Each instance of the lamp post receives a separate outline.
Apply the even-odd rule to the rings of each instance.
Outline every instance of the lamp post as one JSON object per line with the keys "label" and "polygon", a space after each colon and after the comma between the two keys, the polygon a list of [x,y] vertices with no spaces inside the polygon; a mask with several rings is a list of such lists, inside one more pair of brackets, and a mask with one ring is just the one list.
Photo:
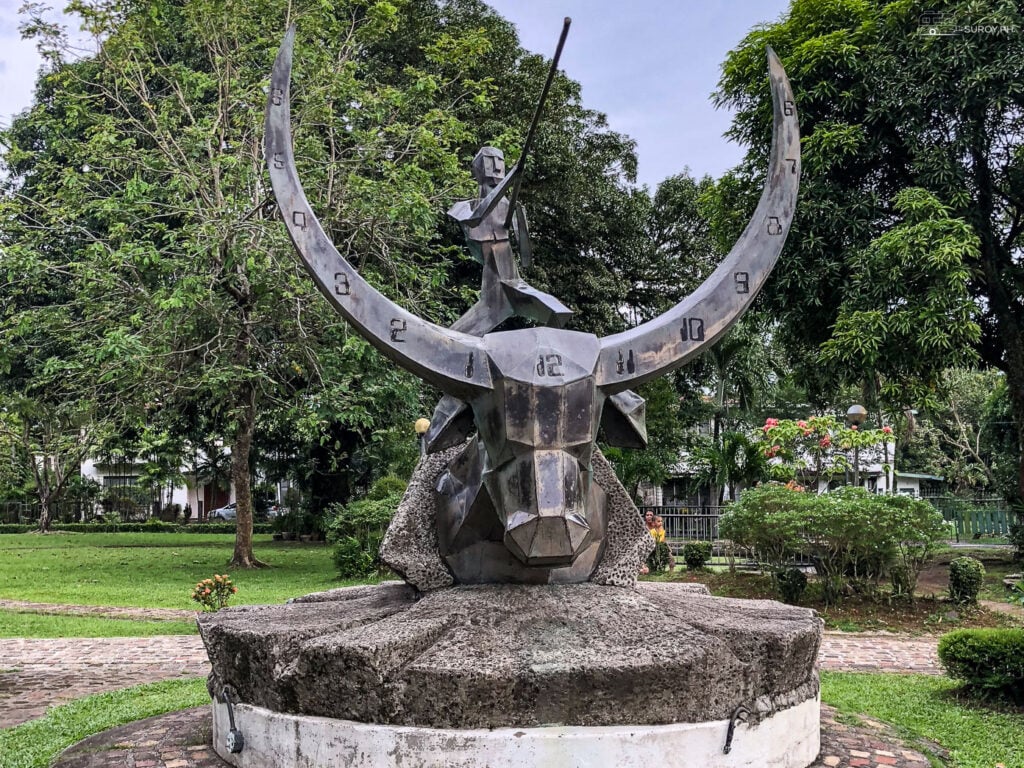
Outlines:
{"label": "lamp post", "polygon": [[425,435],[430,427],[430,420],[425,418],[420,418],[415,422],[414,427],[415,431],[418,437],[421,457],[425,454]]}
{"label": "lamp post", "polygon": [[[865,422],[867,415],[867,411],[862,405],[854,404],[848,410],[846,415],[847,421],[852,428],[858,428]],[[859,468],[859,447],[855,442],[854,449],[854,483],[855,487],[860,487]]]}

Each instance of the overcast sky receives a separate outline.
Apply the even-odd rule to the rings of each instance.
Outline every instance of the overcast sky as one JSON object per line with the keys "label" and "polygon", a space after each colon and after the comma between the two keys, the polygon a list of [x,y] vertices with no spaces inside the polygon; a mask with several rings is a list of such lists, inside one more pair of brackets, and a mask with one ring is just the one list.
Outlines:
{"label": "overcast sky", "polygon": [[[629,4],[616,0],[490,0],[490,4],[518,27],[525,48],[551,56],[565,15],[574,20],[559,66],[582,85],[583,105],[607,113],[611,127],[634,138],[638,144],[640,182],[653,186],[688,166],[694,174],[717,176],[740,161],[742,148],[726,141],[722,134],[731,122],[729,112],[714,109],[710,101],[726,53],[755,25],[776,20],[789,4],[784,0],[732,0],[728,2],[683,3],[666,0],[638,0]],[[0,0],[0,124],[5,125],[30,103],[39,62],[34,46],[19,39],[17,10],[23,0]]]}

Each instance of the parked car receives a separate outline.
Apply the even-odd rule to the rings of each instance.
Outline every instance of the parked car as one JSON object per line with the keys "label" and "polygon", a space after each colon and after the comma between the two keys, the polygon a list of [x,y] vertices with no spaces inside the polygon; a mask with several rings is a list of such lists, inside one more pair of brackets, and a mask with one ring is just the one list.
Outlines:
{"label": "parked car", "polygon": [[222,522],[231,521],[235,521],[237,516],[236,503],[232,502],[225,506],[211,511],[209,519]]}

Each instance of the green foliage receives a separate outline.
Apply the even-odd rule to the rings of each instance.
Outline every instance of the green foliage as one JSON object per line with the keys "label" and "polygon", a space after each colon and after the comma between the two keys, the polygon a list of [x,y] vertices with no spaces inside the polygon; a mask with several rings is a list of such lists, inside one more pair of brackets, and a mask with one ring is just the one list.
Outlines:
{"label": "green foliage", "polygon": [[682,555],[688,570],[696,571],[704,568],[707,563],[711,560],[712,552],[712,546],[711,542],[695,541],[684,544],[682,551]]}
{"label": "green foliage", "polygon": [[752,550],[759,562],[772,571],[778,571],[801,550],[804,544],[803,534],[809,507],[814,503],[811,495],[794,491],[777,484],[766,484],[756,488],[748,489],[738,501],[731,504],[719,522],[720,537],[730,540],[740,547]]}
{"label": "green foliage", "polygon": [[771,137],[770,98],[763,72],[765,45],[773,46],[791,78],[800,118],[803,152],[800,202],[793,231],[764,296],[800,381],[816,392],[815,399],[832,395],[839,384],[851,381],[899,410],[918,402],[935,404],[941,392],[941,369],[975,357],[1007,373],[1019,454],[1024,425],[1024,357],[1014,351],[1022,348],[1024,277],[1017,256],[1024,240],[1024,177],[1019,141],[1024,93],[1020,86],[1024,45],[1014,30],[1024,26],[1019,4],[952,0],[939,8],[950,24],[992,24],[1006,32],[928,36],[918,34],[921,7],[907,2],[795,0],[777,21],[754,29],[726,58],[716,99],[736,110],[730,134],[750,148],[738,176],[748,192],[741,198],[752,211]]}
{"label": "green foliage", "polygon": [[949,573],[949,588],[950,598],[957,603],[976,603],[979,592],[984,583],[985,570],[983,564],[975,558],[965,556],[954,559],[950,564]]}
{"label": "green foliage", "polygon": [[1019,562],[1024,562],[1024,520],[1020,520],[1020,516],[1018,513],[1018,521],[1011,524],[1008,538],[1014,549],[1014,558]]}
{"label": "green foliage", "polygon": [[638,392],[646,401],[648,443],[645,449],[627,449],[604,446],[603,451],[616,470],[616,474],[627,490],[636,498],[640,484],[645,481],[657,485],[664,483],[673,467],[677,462],[686,438],[686,430],[691,420],[684,414],[678,389],[680,381],[679,374],[662,377],[640,387]]}
{"label": "green foliage", "polygon": [[374,482],[367,494],[367,498],[373,500],[381,500],[396,496],[400,498],[404,495],[408,483],[400,478],[393,475],[387,475],[380,478]]}
{"label": "green foliage", "polygon": [[204,611],[216,612],[227,606],[231,596],[237,593],[237,588],[232,583],[228,575],[217,574],[211,579],[204,579],[198,582],[194,588],[191,599],[201,605]]}
{"label": "green foliage", "polygon": [[378,555],[380,544],[405,490],[405,484],[393,478],[383,478],[374,485],[367,497],[344,505],[335,504],[329,507],[324,526],[328,541],[334,544],[334,561],[342,578],[352,578],[371,575],[382,568]]}
{"label": "green foliage", "polygon": [[372,541],[368,539],[361,540],[352,536],[344,536],[337,540],[333,548],[332,559],[336,569],[342,578],[356,578],[371,575],[379,569],[379,563],[375,550],[371,549]]}
{"label": "green foliage", "polygon": [[762,439],[757,446],[766,457],[781,460],[770,468],[776,480],[792,480],[800,473],[812,473],[814,486],[811,491],[816,491],[820,479],[834,476],[850,469],[849,452],[855,449],[869,449],[884,445],[891,439],[892,428],[870,429],[847,425],[834,416],[813,416],[805,420],[767,418],[762,429]]}
{"label": "green foliage", "polygon": [[965,682],[983,696],[1004,696],[1019,703],[1024,702],[1024,629],[972,629],[955,631],[945,635],[940,639],[938,649],[939,656],[950,677]]}
{"label": "green foliage", "polygon": [[921,569],[944,540],[945,530],[940,514],[925,502],[898,496],[873,495],[862,489],[846,487],[821,495],[806,493],[775,484],[747,490],[740,501],[732,505],[720,521],[720,534],[742,547],[751,549],[760,562],[777,577],[795,555],[801,554],[813,559],[827,602],[835,601],[851,590],[873,591],[879,579],[896,569],[900,590],[911,594]]}
{"label": "green foliage", "polygon": [[662,572],[668,569],[670,563],[671,555],[667,542],[662,541],[657,543],[654,549],[648,557],[646,562],[649,572],[653,574]]}
{"label": "green foliage", "polygon": [[[691,452],[696,468],[693,480],[694,487],[710,485],[723,491],[726,486],[731,487],[735,495],[744,488],[769,479],[772,476],[767,454],[757,442],[738,432],[727,432],[722,436],[720,445],[706,445],[697,447]],[[713,500],[719,504],[720,497]]]}
{"label": "green foliage", "polygon": [[787,568],[778,572],[774,577],[782,600],[787,604],[798,605],[802,596],[806,589],[808,581],[806,574],[800,568]]}
{"label": "green foliage", "polygon": [[952,210],[923,188],[909,188],[898,193],[893,200],[893,210],[904,222],[891,228],[849,259],[853,280],[829,338],[822,346],[822,359],[842,370],[855,372],[855,383],[863,377],[883,377],[879,394],[887,404],[937,408],[940,404],[935,395],[944,367],[973,363],[973,348],[982,334],[976,319],[978,311],[969,291],[970,265],[980,256],[978,236],[966,221],[952,218]]}

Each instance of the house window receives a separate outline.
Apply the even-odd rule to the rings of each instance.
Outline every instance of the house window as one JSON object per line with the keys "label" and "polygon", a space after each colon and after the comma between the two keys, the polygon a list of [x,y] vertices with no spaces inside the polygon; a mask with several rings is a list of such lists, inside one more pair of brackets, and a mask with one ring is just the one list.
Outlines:
{"label": "house window", "polygon": [[128,476],[108,475],[103,477],[103,484],[105,488],[133,487],[138,485],[138,476]]}

